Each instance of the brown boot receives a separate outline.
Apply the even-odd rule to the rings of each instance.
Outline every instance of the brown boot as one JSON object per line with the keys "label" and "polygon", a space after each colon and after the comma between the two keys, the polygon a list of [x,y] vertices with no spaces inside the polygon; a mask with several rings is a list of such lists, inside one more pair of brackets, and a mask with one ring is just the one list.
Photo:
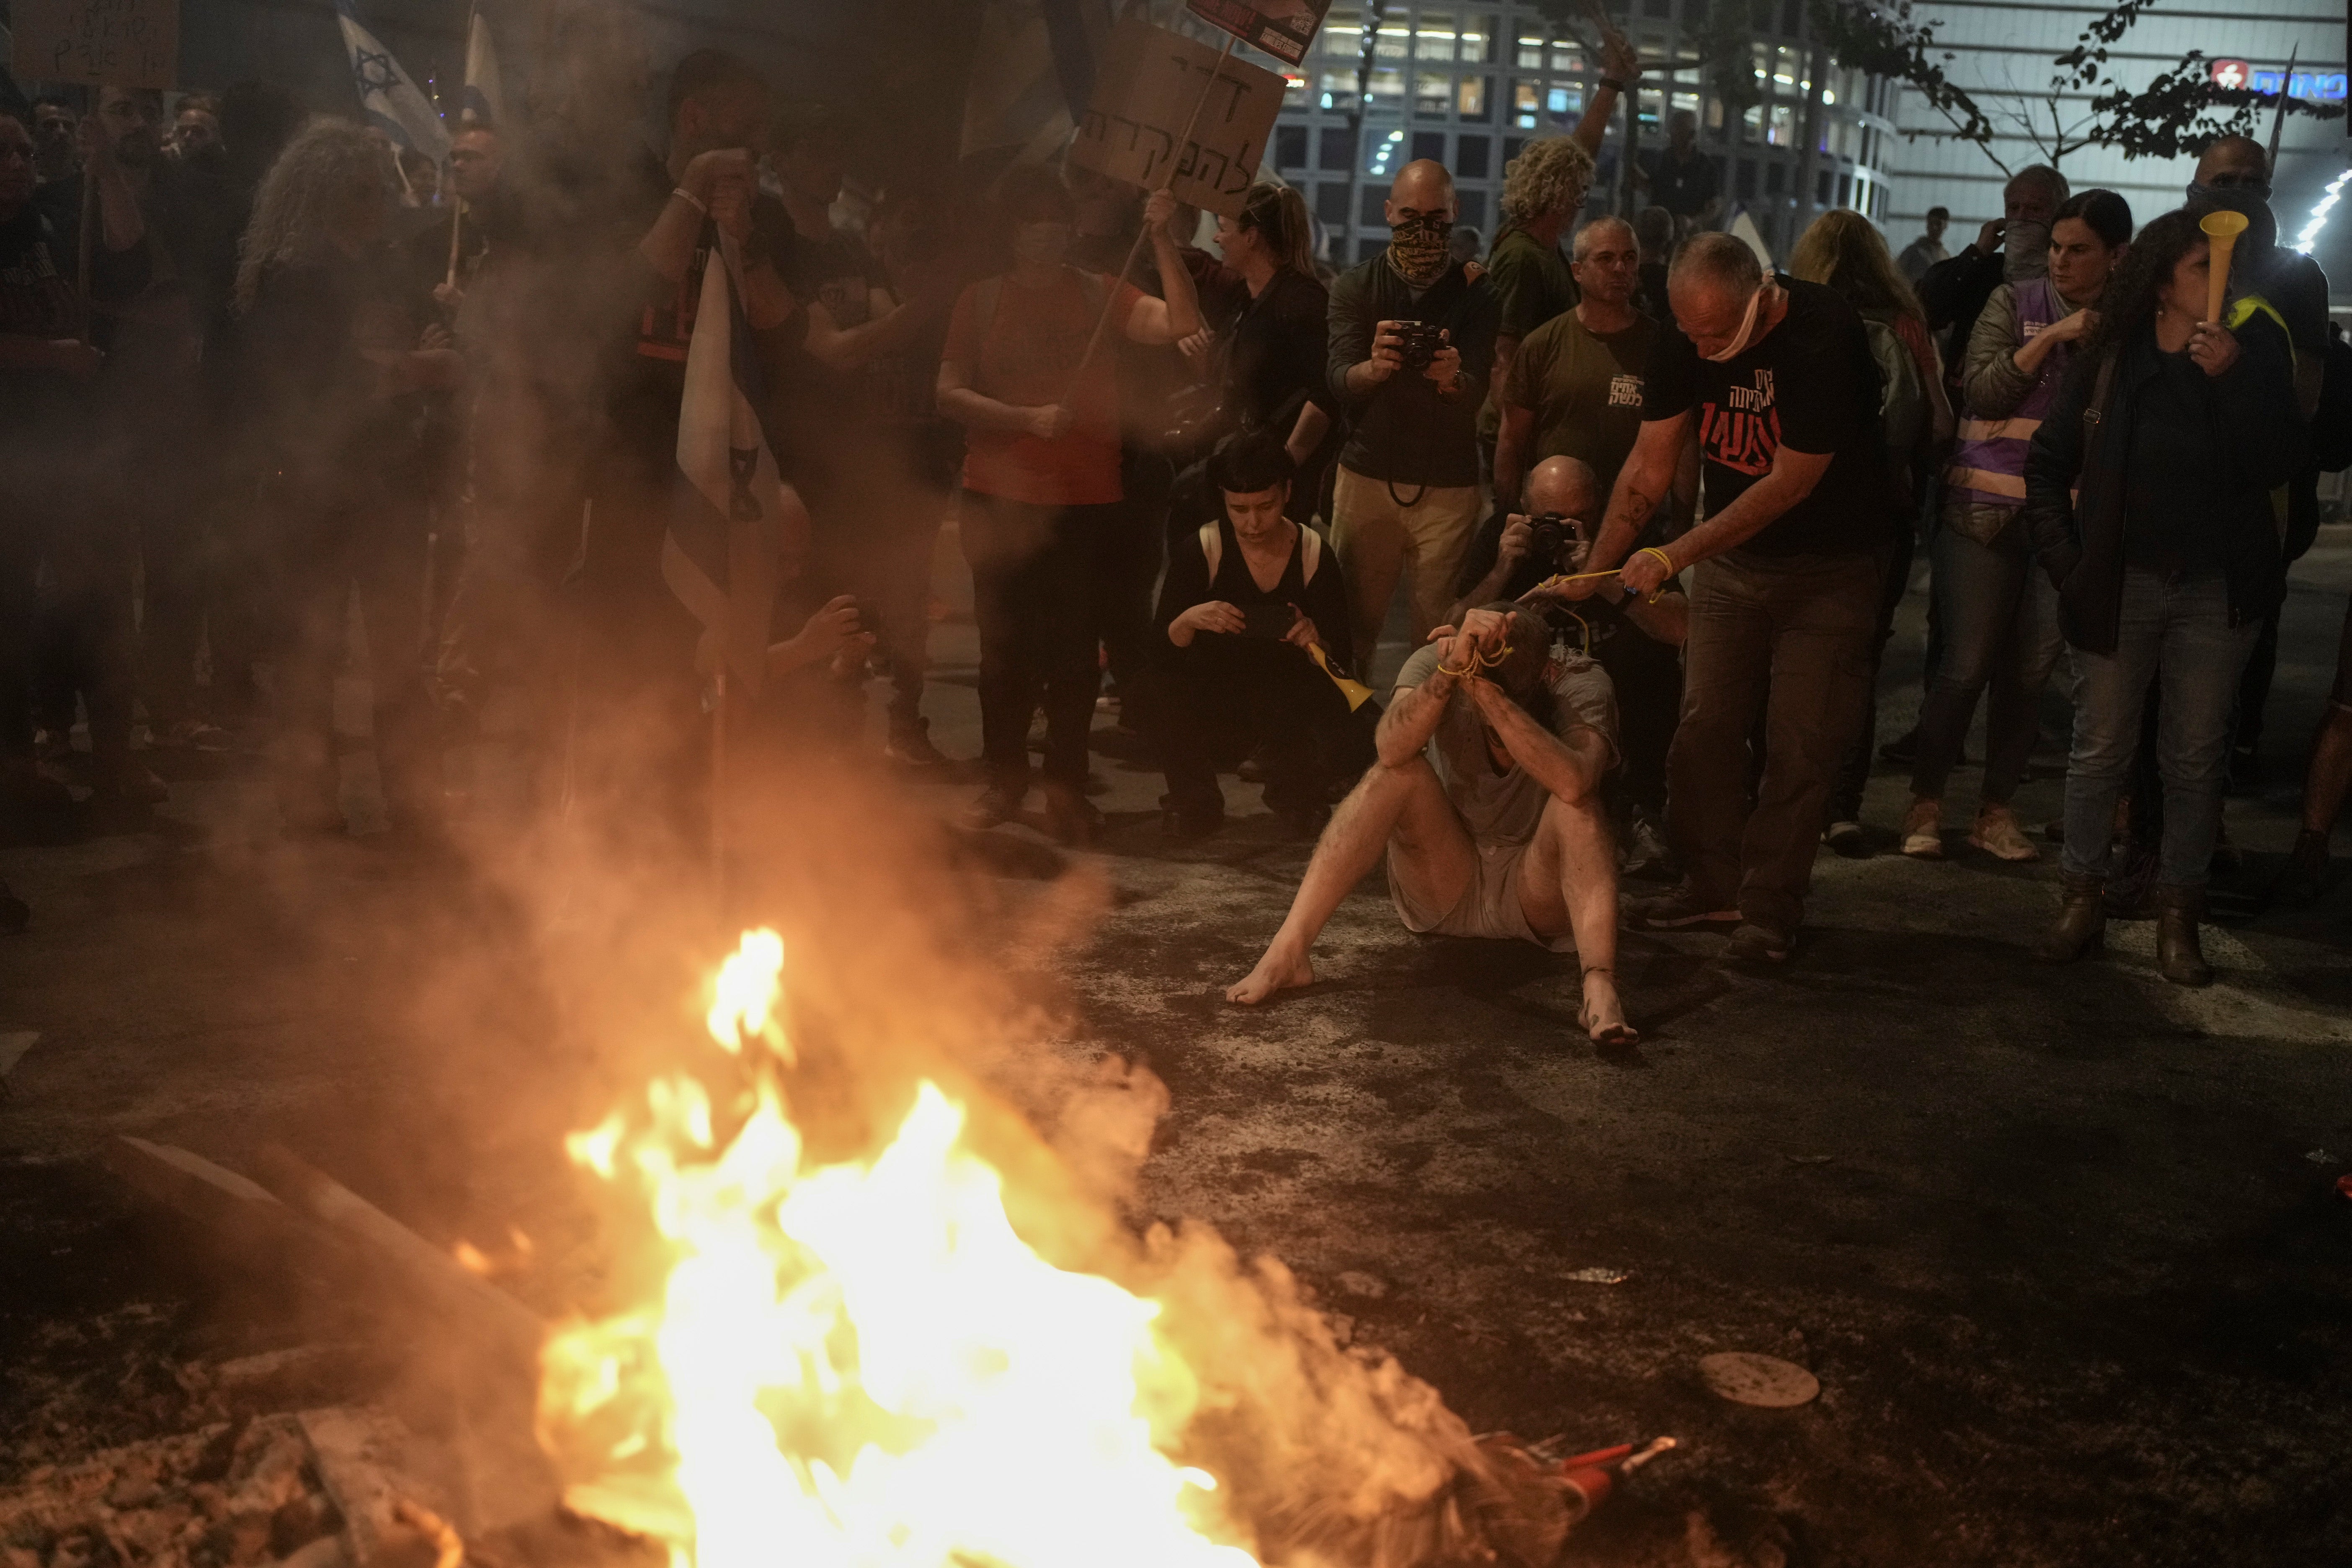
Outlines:
{"label": "brown boot", "polygon": [[2105,911],[2104,900],[2105,878],[2064,876],[2062,909],[2058,918],[2032,952],[2035,962],[2055,964],[2071,963],[2103,949]]}
{"label": "brown boot", "polygon": [[2203,987],[2213,983],[2213,972],[2201,952],[2199,927],[2203,889],[2160,884],[2157,890],[2157,951],[2160,972],[2168,982],[2184,986]]}

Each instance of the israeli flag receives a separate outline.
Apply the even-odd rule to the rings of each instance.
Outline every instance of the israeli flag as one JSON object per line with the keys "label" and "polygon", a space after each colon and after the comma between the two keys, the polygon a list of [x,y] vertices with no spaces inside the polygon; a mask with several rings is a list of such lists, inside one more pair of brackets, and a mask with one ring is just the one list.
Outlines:
{"label": "israeli flag", "polygon": [[494,41],[486,19],[478,9],[470,17],[464,89],[460,117],[462,124],[470,127],[499,128],[503,121],[502,91]]}
{"label": "israeli flag", "polygon": [[783,486],[756,414],[766,395],[747,319],[731,287],[732,241],[723,238],[709,251],[689,341],[676,449],[680,478],[659,563],[666,584],[704,627],[697,659],[698,671],[712,676],[723,664],[755,698],[762,689],[770,618],[779,588]]}
{"label": "israeli flag", "polygon": [[384,47],[353,17],[347,0],[337,0],[336,10],[344,40],[349,50],[361,107],[369,122],[383,130],[395,143],[419,152],[436,163],[446,161],[450,135],[435,107]]}

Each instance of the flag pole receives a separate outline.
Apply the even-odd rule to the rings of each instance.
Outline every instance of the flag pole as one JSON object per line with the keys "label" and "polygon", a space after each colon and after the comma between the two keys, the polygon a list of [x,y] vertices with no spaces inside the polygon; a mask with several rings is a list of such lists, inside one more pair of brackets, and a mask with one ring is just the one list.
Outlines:
{"label": "flag pole", "polygon": [[719,919],[725,921],[728,902],[728,882],[726,867],[728,779],[728,677],[726,651],[722,647],[715,675],[712,743],[712,769],[710,847],[715,898]]}
{"label": "flag pole", "polygon": [[2281,79],[2273,124],[2267,149],[2263,175],[2265,184],[2275,179],[2277,156],[2280,149],[2295,64],[2299,58],[2299,40],[2291,50],[2290,59]]}
{"label": "flag pole", "polygon": [[460,241],[463,215],[467,205],[462,197],[457,195],[452,191],[452,233],[448,254],[446,282],[452,288],[456,288],[460,257]]}
{"label": "flag pole", "polygon": [[[1113,279],[1101,310],[1080,359],[1058,404],[1066,407],[1100,344],[1110,316],[1119,299],[1119,287],[1133,269],[1151,230],[1148,220],[1142,224],[1118,276]],[[1237,37],[1229,33],[1176,144],[1189,146],[1200,116],[1221,78],[1222,68],[1232,55]],[[1172,155],[1158,191],[1171,187],[1177,166]]]}

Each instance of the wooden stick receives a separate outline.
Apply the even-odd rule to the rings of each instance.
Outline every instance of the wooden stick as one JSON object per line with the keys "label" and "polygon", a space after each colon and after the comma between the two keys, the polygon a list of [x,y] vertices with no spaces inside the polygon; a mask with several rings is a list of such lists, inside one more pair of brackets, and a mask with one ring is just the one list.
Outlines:
{"label": "wooden stick", "polygon": [[[1118,274],[1115,277],[1082,356],[1073,372],[1064,394],[1056,403],[1066,408],[1099,345],[1111,313],[1118,300],[1119,288],[1134,267],[1151,231],[1148,220],[1141,226]],[[1200,115],[1220,79],[1223,67],[1230,57],[1238,39],[1229,33],[1176,145],[1189,145]],[[1165,177],[1158,190],[1170,189],[1177,167],[1171,155]]]}
{"label": "wooden stick", "polygon": [[453,288],[457,285],[460,253],[462,219],[466,205],[462,197],[457,195],[452,192],[452,234],[448,254],[446,282]]}
{"label": "wooden stick", "polygon": [[728,765],[727,724],[728,691],[727,649],[722,640],[716,676],[713,719],[710,847],[716,903],[720,921],[725,921],[728,905],[726,854],[727,837]]}

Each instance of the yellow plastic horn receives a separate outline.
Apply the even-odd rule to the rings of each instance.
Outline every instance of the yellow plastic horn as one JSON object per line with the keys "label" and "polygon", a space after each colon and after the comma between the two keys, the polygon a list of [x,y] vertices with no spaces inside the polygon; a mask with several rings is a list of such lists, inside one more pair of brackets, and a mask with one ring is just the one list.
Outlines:
{"label": "yellow plastic horn", "polygon": [[2210,271],[2208,308],[2203,320],[2217,323],[2221,321],[2232,252],[2238,236],[2248,227],[2248,216],[2233,210],[2219,209],[2202,217],[2200,227],[2210,238]]}

